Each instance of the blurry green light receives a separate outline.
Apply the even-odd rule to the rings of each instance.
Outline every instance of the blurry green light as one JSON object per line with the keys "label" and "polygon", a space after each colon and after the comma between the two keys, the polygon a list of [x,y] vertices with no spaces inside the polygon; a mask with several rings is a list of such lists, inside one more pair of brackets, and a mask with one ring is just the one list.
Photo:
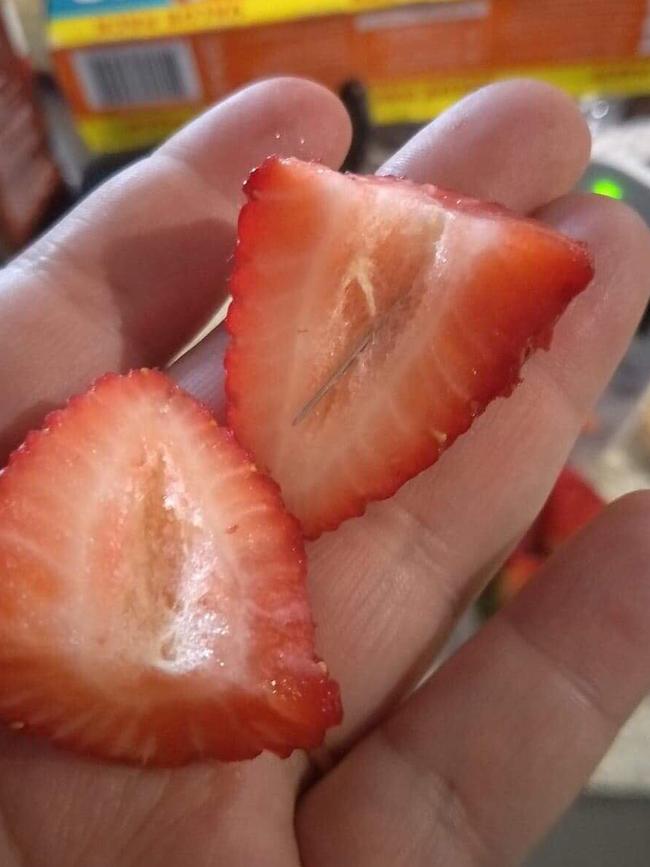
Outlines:
{"label": "blurry green light", "polygon": [[591,186],[592,192],[604,196],[620,200],[624,198],[624,191],[621,185],[612,179],[607,177],[601,177],[594,180]]}

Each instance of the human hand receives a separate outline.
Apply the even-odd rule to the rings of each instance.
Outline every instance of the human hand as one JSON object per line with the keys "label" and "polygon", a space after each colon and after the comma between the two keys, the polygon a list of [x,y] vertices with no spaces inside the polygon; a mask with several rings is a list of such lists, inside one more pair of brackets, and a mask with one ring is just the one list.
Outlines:
{"label": "human hand", "polygon": [[[0,731],[0,863],[9,867],[160,867],[224,865],[335,867],[516,864],[573,798],[621,724],[650,686],[650,498],[643,492],[617,503],[553,560],[533,583],[411,697],[407,697],[447,637],[451,626],[540,508],[589,410],[624,351],[649,295],[650,243],[644,223],[617,201],[568,194],[588,159],[588,132],[578,112],[564,96],[543,85],[515,81],[488,88],[462,102],[407,144],[382,170],[429,181],[531,213],[590,244],[596,260],[596,279],[559,322],[551,349],[528,360],[523,383],[509,399],[496,402],[443,458],[388,499],[309,546],[310,582],[319,650],[342,688],[346,719],[317,755],[281,761],[269,755],[239,765],[198,764],[175,770],[141,770],[92,762],[7,730]],[[339,165],[350,141],[347,120],[336,99],[313,83],[277,79],[248,88],[209,112],[145,160],[108,183],[0,275],[0,445],[3,455],[52,407],[105,371],[168,363],[223,299],[241,186],[248,170],[273,151]],[[177,381],[222,413],[221,355],[226,339],[220,329],[171,368]]]}

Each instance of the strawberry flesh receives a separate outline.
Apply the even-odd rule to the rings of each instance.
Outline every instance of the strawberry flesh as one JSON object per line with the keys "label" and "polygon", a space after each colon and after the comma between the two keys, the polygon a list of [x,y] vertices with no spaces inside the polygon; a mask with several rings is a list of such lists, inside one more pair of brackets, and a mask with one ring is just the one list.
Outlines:
{"label": "strawberry flesh", "polygon": [[304,551],[299,529],[282,505],[277,486],[259,473],[231,435],[217,425],[208,412],[157,371],[136,371],[125,377],[110,375],[47,419],[43,430],[29,436],[0,477],[0,717],[16,728],[27,728],[83,753],[140,764],[175,765],[203,757],[231,760],[249,758],[266,748],[284,757],[294,749],[319,746],[326,728],[341,721],[338,689],[314,654],[314,631],[306,596]]}
{"label": "strawberry flesh", "polygon": [[226,358],[228,419],[239,441],[279,484],[288,509],[300,520],[305,536],[313,537],[364,511],[367,502],[391,496],[401,484],[435,461],[496,396],[508,395],[519,380],[521,365],[533,349],[548,346],[554,324],[573,297],[588,285],[593,271],[586,248],[533,221],[520,218],[499,207],[398,179],[342,175],[318,165],[272,157],[252,174],[246,186],[248,201],[240,213],[237,250],[231,284],[233,299],[226,322],[232,338]]}

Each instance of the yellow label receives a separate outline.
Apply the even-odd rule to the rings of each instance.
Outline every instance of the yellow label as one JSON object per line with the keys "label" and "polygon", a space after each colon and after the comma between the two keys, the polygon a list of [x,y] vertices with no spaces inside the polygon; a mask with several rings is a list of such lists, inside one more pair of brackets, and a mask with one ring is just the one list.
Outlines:
{"label": "yellow label", "polygon": [[99,15],[87,15],[50,20],[48,27],[49,41],[53,48],[79,47],[85,45],[143,39],[195,33],[209,30],[265,24],[321,15],[363,12],[373,9],[411,5],[415,0],[195,0],[190,2],[162,7]]}
{"label": "yellow label", "polygon": [[474,72],[452,76],[439,75],[396,81],[375,82],[368,85],[368,100],[370,115],[376,124],[421,123],[440,113],[470,91],[491,82],[516,77],[527,77],[540,79],[556,85],[574,96],[596,95],[631,96],[650,92],[650,58],[635,58],[629,60],[569,65],[533,66]]}
{"label": "yellow label", "polygon": [[[552,83],[575,96],[611,94],[631,96],[650,92],[650,58],[623,61],[548,67],[533,66],[472,73],[460,76],[439,76],[388,82],[376,82],[368,84],[368,103],[372,120],[377,124],[422,123],[443,111],[470,91],[490,82],[515,77],[532,77]],[[161,141],[198,112],[197,107],[182,107],[143,110],[120,114],[85,116],[77,118],[77,126],[84,141],[91,151],[103,153],[147,147]]]}
{"label": "yellow label", "polygon": [[95,153],[115,152],[145,148],[159,142],[192,118],[197,112],[197,107],[178,108],[141,111],[131,114],[88,116],[77,117],[76,124],[80,135],[87,147]]}

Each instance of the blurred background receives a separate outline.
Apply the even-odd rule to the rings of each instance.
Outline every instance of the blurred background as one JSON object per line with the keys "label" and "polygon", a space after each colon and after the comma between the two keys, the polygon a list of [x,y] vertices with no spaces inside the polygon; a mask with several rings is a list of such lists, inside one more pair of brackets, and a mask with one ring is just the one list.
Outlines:
{"label": "blurred background", "polygon": [[[104,179],[143,154],[202,109],[252,79],[279,73],[303,75],[320,81],[341,95],[352,117],[355,135],[345,166],[352,171],[371,172],[414,131],[467,92],[491,80],[524,75],[553,82],[578,100],[593,132],[593,159],[580,185],[583,189],[630,202],[650,223],[650,0],[439,0],[435,3],[391,0],[91,0],[0,0],[0,259],[5,262]],[[567,467],[533,528],[462,624],[451,646],[465,640],[481,621],[514,596],[547,557],[612,498],[650,483],[650,316],[646,315],[630,350],[585,429]],[[650,696],[626,727],[595,774],[579,802],[533,856],[527,867],[648,867],[650,863]]]}

